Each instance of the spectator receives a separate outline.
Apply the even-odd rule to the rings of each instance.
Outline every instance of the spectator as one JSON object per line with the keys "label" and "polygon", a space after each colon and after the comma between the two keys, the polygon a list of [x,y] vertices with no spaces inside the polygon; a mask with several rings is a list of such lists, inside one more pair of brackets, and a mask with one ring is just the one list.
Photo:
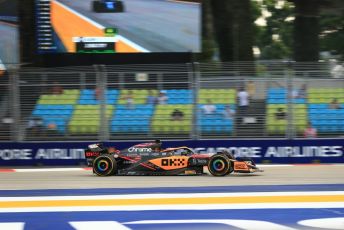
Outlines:
{"label": "spectator", "polygon": [[340,109],[341,108],[340,104],[339,104],[337,99],[333,99],[329,105],[329,108],[332,109]]}
{"label": "spectator", "polygon": [[256,88],[254,83],[251,79],[247,84],[247,90],[250,98],[253,98],[256,92]]}
{"label": "spectator", "polygon": [[214,114],[216,111],[216,106],[213,104],[212,103],[210,99],[208,99],[207,102],[207,104],[203,105],[202,108],[204,114],[209,115]]}
{"label": "spectator", "polygon": [[226,104],[225,109],[223,112],[224,118],[227,119],[231,119],[234,117],[235,113],[235,112],[233,109],[232,110],[230,105],[227,105]]}
{"label": "spectator", "polygon": [[306,94],[307,88],[306,84],[303,84],[300,88],[299,90],[295,89],[292,92],[292,98],[300,98],[304,99],[306,98]]}
{"label": "spectator", "polygon": [[178,109],[175,109],[171,114],[171,120],[182,120],[184,116],[184,113]]}
{"label": "spectator", "polygon": [[55,136],[58,135],[58,132],[56,124],[54,122],[50,122],[47,126],[46,134],[49,135]]}
{"label": "spectator", "polygon": [[331,71],[331,75],[332,73],[333,78],[343,78],[344,76],[344,63],[341,65],[339,62],[338,65],[337,63]]}
{"label": "spectator", "polygon": [[166,95],[167,92],[165,90],[161,90],[157,99],[158,104],[166,104],[168,100],[168,97]]}
{"label": "spectator", "polygon": [[149,93],[146,99],[146,103],[149,104],[155,105],[157,102],[157,98],[154,96],[153,91],[149,91]]}
{"label": "spectator", "polygon": [[308,122],[306,129],[304,131],[304,137],[307,138],[316,138],[317,136],[317,129],[313,127],[312,126],[310,122]]}
{"label": "spectator", "polygon": [[128,94],[120,98],[126,100],[126,104],[127,108],[132,109],[133,109],[134,100],[133,96],[132,91],[128,91]]}
{"label": "spectator", "polygon": [[306,95],[307,93],[307,88],[306,84],[303,84],[299,90],[298,89],[298,93],[297,97],[300,98],[304,99],[308,96]]}
{"label": "spectator", "polygon": [[42,118],[38,117],[33,117],[29,120],[28,125],[28,132],[30,136],[41,136],[43,133],[43,122]]}
{"label": "spectator", "polygon": [[246,113],[247,111],[247,109],[249,105],[249,95],[247,91],[242,87],[242,89],[241,87],[238,93],[239,105],[239,109],[240,109],[242,113]]}
{"label": "spectator", "polygon": [[59,83],[58,82],[54,82],[53,85],[51,92],[54,94],[58,95],[63,93],[63,89]]}
{"label": "spectator", "polygon": [[[291,98],[295,99],[296,98],[298,97],[298,93],[297,89],[293,89],[291,92]],[[290,97],[290,96],[289,95],[289,97]]]}
{"label": "spectator", "polygon": [[96,86],[95,92],[95,96],[96,100],[101,100],[102,95],[102,91],[101,88],[97,87]]}
{"label": "spectator", "polygon": [[277,112],[275,113],[275,117],[277,120],[281,120],[286,119],[286,112],[282,109],[284,108],[278,108]]}

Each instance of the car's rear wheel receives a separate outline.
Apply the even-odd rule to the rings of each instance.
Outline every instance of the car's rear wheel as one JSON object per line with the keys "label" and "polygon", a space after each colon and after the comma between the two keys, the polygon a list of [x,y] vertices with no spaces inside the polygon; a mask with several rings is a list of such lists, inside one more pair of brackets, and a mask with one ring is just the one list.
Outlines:
{"label": "car's rear wheel", "polygon": [[208,169],[212,176],[225,176],[232,172],[232,165],[229,159],[226,155],[220,154],[214,154],[209,160],[208,165]]}
{"label": "car's rear wheel", "polygon": [[93,163],[93,172],[99,176],[109,176],[114,175],[117,171],[117,163],[115,159],[112,155],[108,154],[105,154],[101,155],[96,158],[95,159]]}
{"label": "car's rear wheel", "polygon": [[97,13],[101,12],[103,8],[101,2],[97,0],[96,1],[92,1],[92,11],[97,12]]}

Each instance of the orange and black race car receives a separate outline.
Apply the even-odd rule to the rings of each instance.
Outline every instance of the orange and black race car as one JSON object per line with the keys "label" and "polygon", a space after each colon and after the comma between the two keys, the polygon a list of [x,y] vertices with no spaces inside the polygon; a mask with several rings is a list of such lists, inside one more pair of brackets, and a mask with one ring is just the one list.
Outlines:
{"label": "orange and black race car", "polygon": [[113,147],[109,147],[105,148],[102,144],[95,144],[89,145],[85,151],[85,155],[88,166],[92,167],[95,174],[99,176],[124,175],[198,175],[205,174],[204,169],[206,165],[210,174],[214,176],[225,176],[233,172],[242,173],[253,173],[261,170],[257,168],[253,160],[249,158],[236,159],[231,153],[225,151],[214,154],[198,154],[193,152],[193,150],[187,147],[181,147],[162,149],[160,140],[154,141],[156,142],[139,144],[120,151]]}

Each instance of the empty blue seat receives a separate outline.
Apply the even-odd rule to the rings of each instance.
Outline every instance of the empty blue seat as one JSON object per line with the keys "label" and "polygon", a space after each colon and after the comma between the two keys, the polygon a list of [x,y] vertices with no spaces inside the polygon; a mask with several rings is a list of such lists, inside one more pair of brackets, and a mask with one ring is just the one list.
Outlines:
{"label": "empty blue seat", "polygon": [[150,124],[150,120],[153,114],[154,110],[154,105],[149,105],[142,104],[138,105],[135,105],[135,107],[131,109],[124,105],[118,105],[113,118],[111,122],[111,131],[116,133],[127,132],[141,133],[145,133],[149,131]]}
{"label": "empty blue seat", "polygon": [[287,92],[288,91],[284,88],[269,88],[268,90],[268,94],[286,94]]}
{"label": "empty blue seat", "polygon": [[[88,104],[91,105],[95,105],[100,104],[100,100],[97,99],[95,94],[95,90],[87,89],[83,89],[85,90],[81,90],[80,98],[78,103],[84,105]],[[108,90],[106,91],[105,92],[105,98],[106,104],[115,104],[118,98],[118,90]]]}
{"label": "empty blue seat", "polygon": [[286,102],[286,99],[268,99],[268,104],[286,104],[287,100]]}
{"label": "empty blue seat", "polygon": [[282,93],[284,94],[269,93],[268,95],[268,99],[285,99],[286,98],[286,94]]}
{"label": "empty blue seat", "polygon": [[118,95],[119,94],[119,90],[115,89],[108,89],[106,92],[107,95]]}
{"label": "empty blue seat", "polygon": [[79,104],[84,105],[95,105],[99,104],[99,101],[94,99],[90,99],[86,100],[79,100]]}
{"label": "empty blue seat", "polygon": [[81,95],[91,94],[92,96],[95,92],[95,90],[93,89],[85,89],[81,90]]}
{"label": "empty blue seat", "polygon": [[82,94],[79,99],[80,100],[89,100],[94,99],[94,95],[92,94]]}
{"label": "empty blue seat", "polygon": [[308,108],[309,107],[311,109],[324,109],[328,108],[328,104],[309,104]]}
{"label": "empty blue seat", "polygon": [[306,99],[296,98],[298,99],[294,99],[293,98],[292,103],[301,104],[305,104],[306,103]]}

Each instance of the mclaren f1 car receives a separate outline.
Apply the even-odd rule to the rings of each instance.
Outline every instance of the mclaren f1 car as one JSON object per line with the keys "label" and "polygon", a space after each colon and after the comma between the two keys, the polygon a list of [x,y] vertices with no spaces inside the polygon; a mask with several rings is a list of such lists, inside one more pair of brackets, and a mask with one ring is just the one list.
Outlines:
{"label": "mclaren f1 car", "polygon": [[249,158],[236,159],[231,153],[224,151],[214,154],[197,154],[191,149],[185,146],[172,148],[162,149],[160,140],[154,141],[156,142],[139,144],[123,150],[119,150],[114,147],[104,147],[102,143],[89,145],[85,152],[85,156],[88,166],[92,167],[95,174],[99,176],[124,175],[198,175],[205,174],[206,167],[212,176],[225,176],[233,172],[240,173],[251,173],[261,171],[255,164],[253,160]]}
{"label": "mclaren f1 car", "polygon": [[96,1],[92,1],[92,9],[94,12],[101,13],[111,13],[124,12],[124,5],[122,1],[118,0],[94,0]]}

